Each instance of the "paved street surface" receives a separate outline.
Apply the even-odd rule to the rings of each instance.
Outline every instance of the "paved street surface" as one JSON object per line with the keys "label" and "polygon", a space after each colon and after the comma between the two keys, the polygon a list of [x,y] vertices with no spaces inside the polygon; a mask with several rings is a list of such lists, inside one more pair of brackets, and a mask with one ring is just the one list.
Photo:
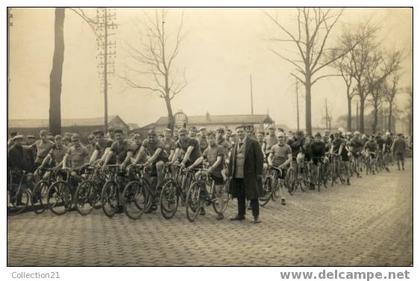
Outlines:
{"label": "paved street surface", "polygon": [[[216,221],[214,211],[209,206],[206,217],[199,217],[195,223],[191,223],[186,219],[183,207],[172,220],[165,220],[159,213],[146,215],[134,222],[122,213],[109,220],[99,209],[84,218],[75,212],[58,217],[49,212],[38,215],[31,212],[8,218],[8,266],[198,266],[202,265],[217,266],[253,265],[290,266],[408,266],[412,264],[412,215],[411,164],[408,162],[406,172],[397,172],[394,166],[391,173],[384,172],[375,176],[365,176],[361,179],[354,179],[351,186],[340,185],[320,191],[300,192],[287,197],[287,206],[281,206],[279,202],[270,202],[267,207],[261,209],[262,224],[256,225],[251,223],[251,214],[245,222]],[[227,217],[235,215],[236,201],[227,211]]]}

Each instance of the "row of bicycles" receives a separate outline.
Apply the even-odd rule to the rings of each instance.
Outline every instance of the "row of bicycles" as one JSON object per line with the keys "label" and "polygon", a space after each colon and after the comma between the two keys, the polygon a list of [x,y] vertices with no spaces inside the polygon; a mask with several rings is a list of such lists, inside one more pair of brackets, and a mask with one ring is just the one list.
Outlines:
{"label": "row of bicycles", "polygon": [[310,189],[321,191],[322,187],[325,188],[339,184],[345,184],[348,179],[354,176],[361,177],[364,170],[366,174],[375,174],[384,170],[389,171],[388,164],[392,163],[392,157],[390,153],[375,153],[362,151],[359,157],[354,157],[350,153],[348,162],[344,162],[339,154],[328,153],[315,164],[314,161],[305,161],[303,154],[298,154],[295,161],[286,169],[280,169],[277,167],[267,166],[264,173],[265,174],[262,194],[259,199],[261,206],[265,206],[271,201],[278,201],[282,189],[287,190],[291,196],[297,191],[305,192]]}
{"label": "row of bicycles", "polygon": [[228,181],[220,188],[216,187],[206,167],[190,170],[176,164],[164,166],[163,179],[158,186],[156,176],[152,176],[149,168],[142,165],[131,165],[122,171],[120,165],[107,165],[105,168],[87,165],[77,170],[59,168],[59,167],[37,170],[33,175],[22,171],[18,174],[9,173],[8,208],[10,215],[18,214],[30,208],[36,213],[40,214],[47,210],[57,215],[62,215],[72,210],[76,210],[80,215],[85,216],[91,213],[93,209],[102,209],[106,216],[113,217],[116,213],[123,212],[131,219],[138,219],[145,213],[149,213],[159,208],[162,216],[166,219],[171,219],[177,212],[180,206],[184,207],[188,220],[194,221],[202,210],[211,204],[217,215],[222,215],[226,209],[230,200],[228,192]]}
{"label": "row of bicycles", "polygon": [[[230,200],[228,179],[221,188],[215,185],[205,166],[193,170],[189,170],[177,164],[164,164],[162,182],[157,185],[157,176],[151,176],[150,168],[142,165],[131,165],[122,171],[120,165],[108,165],[104,167],[91,166],[87,165],[77,170],[65,169],[59,167],[39,169],[33,174],[23,171],[17,172],[11,171],[9,175],[8,194],[8,209],[10,215],[18,214],[31,208],[38,215],[48,210],[57,215],[62,215],[72,210],[76,210],[80,215],[85,216],[91,213],[93,209],[102,209],[106,216],[113,217],[116,213],[123,212],[131,219],[138,219],[145,213],[150,213],[159,209],[162,216],[167,219],[174,217],[180,207],[184,208],[188,220],[193,222],[206,206],[212,205],[213,209],[217,215],[222,216],[226,209]],[[327,154],[319,160],[316,165],[313,161],[305,161],[304,155],[299,154],[287,169],[280,169],[276,167],[265,167],[262,188],[259,200],[261,206],[265,206],[271,201],[277,201],[280,197],[280,192],[287,191],[291,196],[298,191],[305,192],[309,189],[318,190],[339,184],[345,184],[349,177],[361,175],[364,171],[368,174],[374,174],[387,168],[392,159],[389,155],[366,154],[362,153],[360,157],[350,157],[350,161],[346,162],[342,161],[341,156],[336,154]]]}

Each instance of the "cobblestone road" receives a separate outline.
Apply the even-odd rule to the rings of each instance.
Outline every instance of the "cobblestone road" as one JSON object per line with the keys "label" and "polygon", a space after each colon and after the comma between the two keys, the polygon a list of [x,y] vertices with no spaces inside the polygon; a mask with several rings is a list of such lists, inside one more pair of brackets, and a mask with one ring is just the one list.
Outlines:
{"label": "cobblestone road", "polygon": [[[251,224],[250,216],[243,222],[217,221],[210,207],[205,217],[199,217],[195,223],[188,222],[183,208],[172,220],[166,220],[157,214],[145,215],[138,221],[132,221],[122,213],[109,220],[100,210],[95,210],[91,215],[83,217],[74,212],[61,216],[56,216],[49,212],[39,215],[29,213],[8,217],[8,266],[166,266],[194,266],[207,265],[211,266],[258,265],[285,266],[308,266],[312,265],[331,266],[408,266],[412,264],[412,214],[411,166],[409,162],[405,172],[397,172],[394,167],[390,174],[384,172],[375,176],[365,176],[361,179],[354,179],[351,186],[340,185],[317,192],[298,193],[287,197],[287,207],[273,202],[261,210],[262,223],[258,225]],[[236,202],[227,209],[227,217],[235,215]]]}

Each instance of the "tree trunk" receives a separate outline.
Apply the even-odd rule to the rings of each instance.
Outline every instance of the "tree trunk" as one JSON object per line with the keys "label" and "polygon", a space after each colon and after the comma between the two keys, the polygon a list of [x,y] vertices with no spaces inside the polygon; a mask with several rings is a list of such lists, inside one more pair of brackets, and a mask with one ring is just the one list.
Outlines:
{"label": "tree trunk", "polygon": [[64,58],[64,28],[65,8],[55,8],[55,24],[54,28],[55,38],[54,50],[53,59],[52,69],[50,75],[50,98],[49,121],[49,128],[50,132],[54,135],[61,133],[61,99],[62,77],[62,70]]}
{"label": "tree trunk", "polygon": [[360,98],[360,103],[359,120],[359,129],[362,134],[364,133],[364,110],[365,102],[364,98]]}
{"label": "tree trunk", "polygon": [[305,115],[306,131],[307,135],[311,136],[312,134],[311,115],[311,84],[310,77],[306,77],[305,90]]}
{"label": "tree trunk", "polygon": [[379,112],[378,106],[378,102],[374,102],[374,118],[372,128],[372,133],[375,134],[377,130],[378,120],[378,110]]}
{"label": "tree trunk", "polygon": [[392,103],[394,102],[390,101],[389,104],[388,122],[388,131],[391,132],[392,132],[392,120],[393,108]]}
{"label": "tree trunk", "polygon": [[351,131],[352,129],[352,108],[351,104],[352,100],[352,96],[351,98],[349,94],[349,89],[347,89],[347,96],[348,108],[347,125],[347,131]]}
{"label": "tree trunk", "polygon": [[165,103],[167,108],[168,118],[168,122],[167,127],[172,130],[174,129],[174,118],[172,109],[171,102],[169,98],[165,98]]}

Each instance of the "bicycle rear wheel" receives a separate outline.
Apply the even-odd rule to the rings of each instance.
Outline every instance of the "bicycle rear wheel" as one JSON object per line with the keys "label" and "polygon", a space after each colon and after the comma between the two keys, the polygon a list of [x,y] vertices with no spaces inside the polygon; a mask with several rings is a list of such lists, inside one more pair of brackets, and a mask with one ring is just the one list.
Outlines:
{"label": "bicycle rear wheel", "polygon": [[174,180],[170,179],[170,180],[166,181],[163,186],[161,191],[160,200],[160,208],[162,216],[166,219],[170,219],[174,216],[177,211],[179,200],[178,188],[177,184]]}
{"label": "bicycle rear wheel", "polygon": [[57,215],[62,215],[66,213],[70,204],[71,204],[71,196],[67,183],[63,181],[57,181],[51,185],[48,191],[47,204],[51,212],[52,212]]}
{"label": "bicycle rear wheel", "polygon": [[15,199],[11,201],[15,201],[12,204],[12,213],[10,214],[16,215],[21,213],[25,210],[27,209],[30,204],[31,198],[31,193],[28,189],[20,188],[15,195]]}
{"label": "bicycle rear wheel", "polygon": [[193,182],[187,192],[186,199],[186,213],[187,217],[190,222],[194,222],[194,221],[198,215],[202,206],[202,203],[200,197],[200,186],[197,182]]}

